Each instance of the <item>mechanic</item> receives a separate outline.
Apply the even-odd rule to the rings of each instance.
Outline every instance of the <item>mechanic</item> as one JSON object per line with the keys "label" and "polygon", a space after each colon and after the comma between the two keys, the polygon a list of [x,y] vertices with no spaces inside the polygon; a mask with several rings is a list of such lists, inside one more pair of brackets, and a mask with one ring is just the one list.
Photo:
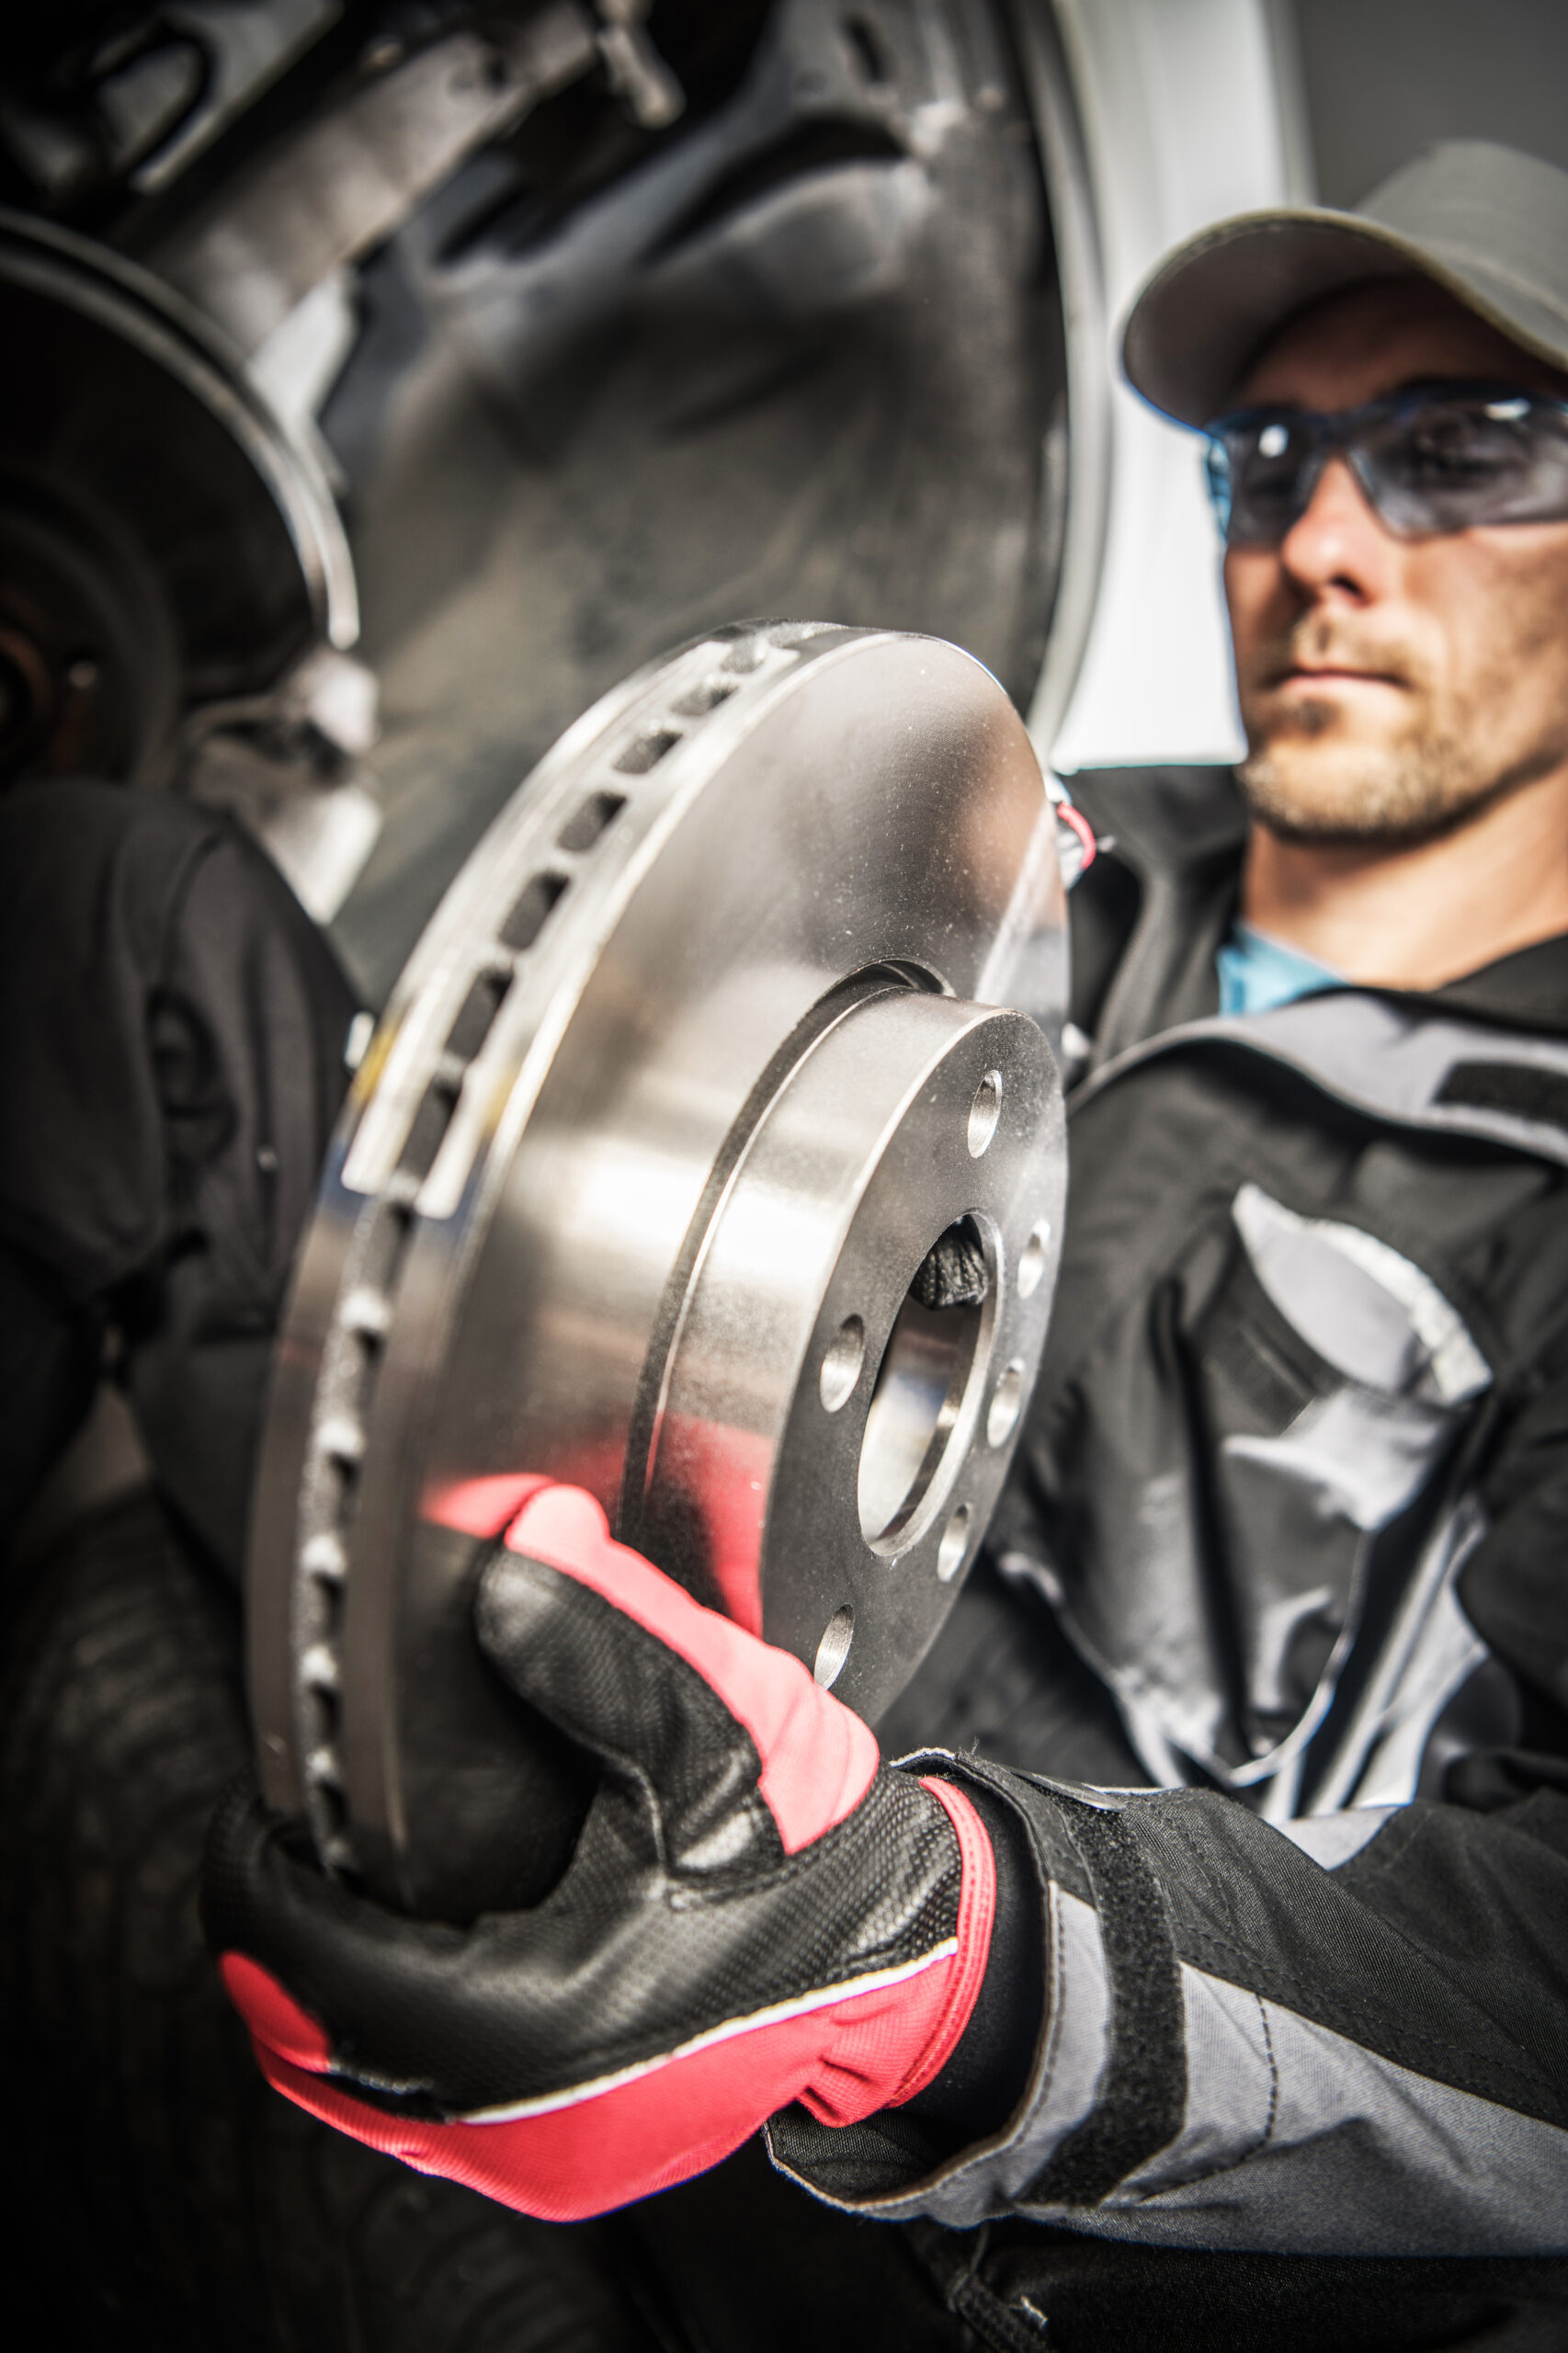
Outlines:
{"label": "mechanic", "polygon": [[709,1612],[610,1538],[597,1505],[562,1487],[533,1495],[483,1570],[478,1633],[500,1674],[605,1764],[573,1865],[541,1907],[460,1928],[398,1919],[319,1875],[244,1791],[215,1823],[206,1893],[208,1929],[273,2084],[353,2135],[542,2217],[598,2213],[697,2174],[766,2125],[776,2166],[852,2213],[963,2227],[1006,2216],[1155,2247],[1346,2256],[1545,2256],[1568,2252],[1568,175],[1468,142],[1419,158],[1351,213],[1256,213],[1208,230],[1165,259],[1131,312],[1123,353],[1132,385],[1206,438],[1248,751],[1240,771],[1114,772],[1082,780],[1081,805],[1107,841],[1074,899],[1076,1040],[1071,1222],[1051,1342],[991,1553],[884,1735],[943,1740],[898,1766],[801,1666]]}

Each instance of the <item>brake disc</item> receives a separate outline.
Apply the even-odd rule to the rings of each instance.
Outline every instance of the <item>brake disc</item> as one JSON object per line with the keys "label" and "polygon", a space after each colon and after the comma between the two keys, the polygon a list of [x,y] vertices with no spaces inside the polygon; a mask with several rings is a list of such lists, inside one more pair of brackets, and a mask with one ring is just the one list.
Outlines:
{"label": "brake disc", "polygon": [[1061,1020],[1066,955],[1054,823],[1024,725],[988,672],[939,641],[833,627],[767,625],[717,631],[636,676],[593,708],[540,763],[458,878],[416,950],[361,1063],[333,1147],[284,1324],[257,1486],[251,1581],[253,1699],[268,1798],[308,1817],[322,1859],[411,1908],[448,1916],[538,1898],[564,1862],[585,1799],[582,1762],[490,1675],[468,1624],[477,1563],[540,1473],[588,1487],[618,1530],[700,1597],[801,1658],[871,1721],[899,1692],[942,1624],[999,1493],[1043,1342],[1055,1274],[1065,1171],[1060,1084],[1049,1033]]}
{"label": "brake disc", "polygon": [[121,255],[54,224],[0,210],[0,776],[90,774],[157,786],[177,768],[180,722],[189,706],[260,695],[314,645],[349,646],[358,628],[353,563],[328,485],[312,452],[278,421],[221,336],[173,290]]}

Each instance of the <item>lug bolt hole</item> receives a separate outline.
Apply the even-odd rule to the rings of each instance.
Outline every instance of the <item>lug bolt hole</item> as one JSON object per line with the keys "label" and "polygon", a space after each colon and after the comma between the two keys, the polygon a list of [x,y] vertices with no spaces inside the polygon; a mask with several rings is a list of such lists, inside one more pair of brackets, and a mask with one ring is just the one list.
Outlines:
{"label": "lug bolt hole", "polygon": [[968,1547],[971,1516],[971,1508],[967,1504],[959,1506],[949,1520],[938,1548],[937,1564],[938,1578],[944,1583],[951,1581],[962,1565]]}
{"label": "lug bolt hole", "polygon": [[999,1121],[1004,1088],[1003,1074],[994,1069],[986,1073],[973,1097],[967,1122],[967,1143],[970,1155],[977,1159],[983,1155],[992,1142]]}
{"label": "lug bolt hole", "polygon": [[819,1643],[813,1668],[814,1681],[824,1688],[831,1688],[846,1662],[852,1643],[855,1614],[852,1606],[846,1604],[839,1607],[829,1620]]}
{"label": "lug bolt hole", "polygon": [[1029,1298],[1038,1288],[1046,1269],[1051,1230],[1049,1221],[1042,1220],[1034,1228],[1020,1256],[1017,1276],[1017,1290],[1020,1298]]}
{"label": "lug bolt hole", "polygon": [[846,1319],[824,1354],[819,1374],[819,1392],[824,1408],[830,1414],[839,1411],[852,1393],[858,1380],[864,1358],[865,1336],[862,1320],[853,1313]]}
{"label": "lug bolt hole", "polygon": [[1011,1436],[1018,1419],[1024,1394],[1024,1367],[1020,1361],[1014,1361],[1004,1370],[994,1392],[986,1421],[987,1442],[992,1449],[1001,1448]]}

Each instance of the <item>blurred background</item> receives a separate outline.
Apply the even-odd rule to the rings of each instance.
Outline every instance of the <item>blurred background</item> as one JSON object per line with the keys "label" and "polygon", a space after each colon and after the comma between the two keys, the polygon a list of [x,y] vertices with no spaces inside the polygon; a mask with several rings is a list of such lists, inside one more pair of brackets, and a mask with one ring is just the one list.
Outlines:
{"label": "blurred background", "polygon": [[1346,205],[1434,138],[1490,135],[1567,162],[1568,9],[1542,0],[63,0],[14,16],[0,55],[0,295],[9,380],[0,399],[0,762],[10,775],[89,767],[233,805],[261,833],[378,1003],[461,858],[539,754],[593,699],[634,665],[715,621],[778,613],[929,630],[968,646],[1002,678],[1056,767],[1230,756],[1238,739],[1195,445],[1142,410],[1115,377],[1116,324],[1158,252],[1210,217],[1282,199]]}

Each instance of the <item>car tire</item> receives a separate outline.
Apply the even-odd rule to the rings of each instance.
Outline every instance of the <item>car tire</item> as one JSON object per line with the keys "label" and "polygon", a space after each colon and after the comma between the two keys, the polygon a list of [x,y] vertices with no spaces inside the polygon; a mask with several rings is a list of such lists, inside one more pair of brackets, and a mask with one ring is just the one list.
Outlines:
{"label": "car tire", "polygon": [[200,1935],[197,1898],[202,1841],[215,1798],[248,1757],[238,1600],[197,1561],[151,1491],[141,1491],[77,1523],[33,1571],[30,1601],[15,1616],[0,1691],[0,2010],[11,2126],[6,2135],[13,2294],[21,2308],[49,2313],[51,2342],[87,2348],[241,2353],[294,2347],[334,2353],[669,2353],[669,2332],[648,2318],[621,2248],[600,2226],[543,2226],[360,2147],[297,2111],[264,2085]]}

